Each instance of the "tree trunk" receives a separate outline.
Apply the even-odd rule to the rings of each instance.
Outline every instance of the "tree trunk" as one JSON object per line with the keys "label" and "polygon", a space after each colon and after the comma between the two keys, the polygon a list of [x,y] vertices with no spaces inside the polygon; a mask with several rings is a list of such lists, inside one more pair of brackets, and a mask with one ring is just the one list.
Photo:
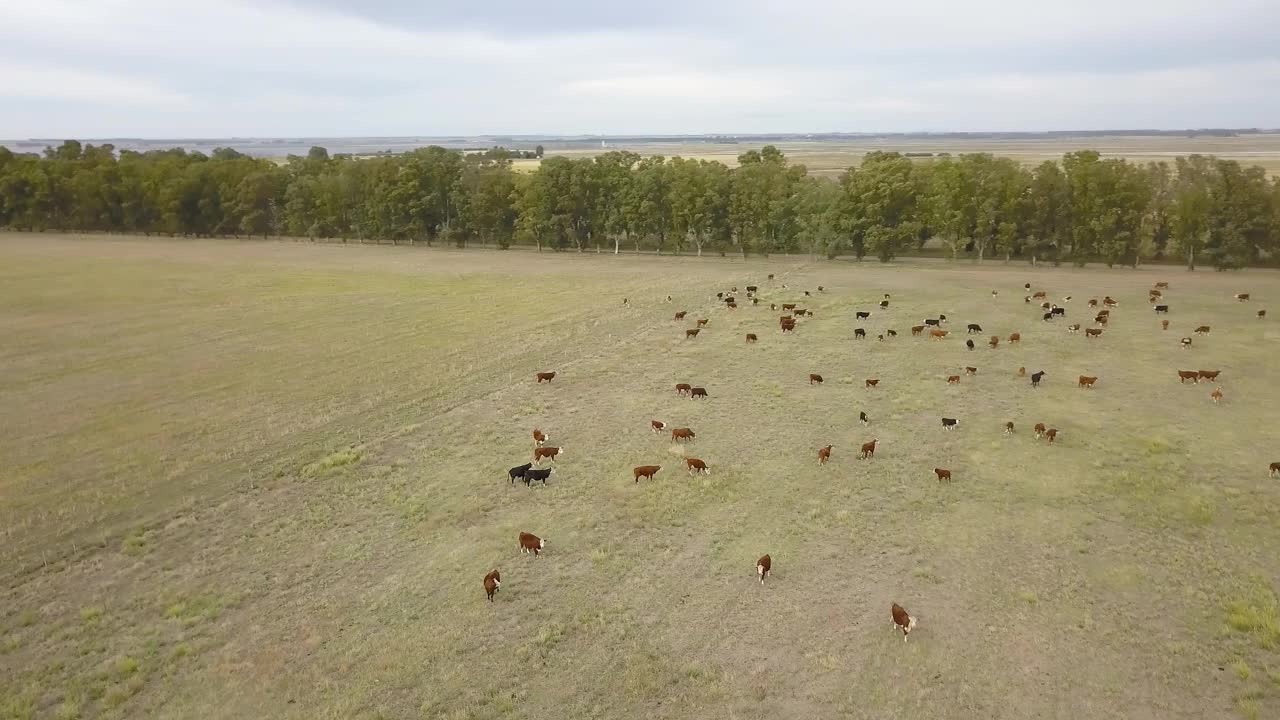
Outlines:
{"label": "tree trunk", "polygon": [[615,240],[614,253],[616,255],[618,255],[620,251],[620,237],[615,235],[614,242]]}
{"label": "tree trunk", "polygon": [[984,254],[984,248],[980,243],[977,248],[978,250],[977,263],[981,264]]}
{"label": "tree trunk", "polygon": [[1188,248],[1188,271],[1195,271],[1194,252],[1194,248]]}

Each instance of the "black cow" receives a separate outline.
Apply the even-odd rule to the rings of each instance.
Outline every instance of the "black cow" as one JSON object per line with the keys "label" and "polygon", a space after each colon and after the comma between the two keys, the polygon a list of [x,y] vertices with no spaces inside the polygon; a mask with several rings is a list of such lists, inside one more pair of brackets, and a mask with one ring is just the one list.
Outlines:
{"label": "black cow", "polygon": [[864,339],[866,334],[865,329],[861,328],[855,328],[855,339]]}
{"label": "black cow", "polygon": [[863,410],[859,415],[859,420],[864,424],[869,424],[869,418]]}
{"label": "black cow", "polygon": [[1165,304],[1159,305],[1154,305],[1154,312],[1159,313],[1169,313],[1169,305]]}
{"label": "black cow", "polygon": [[870,317],[870,312],[866,311],[858,311],[855,313],[856,319],[866,319]]}
{"label": "black cow", "polygon": [[1052,320],[1054,316],[1052,312],[1048,312],[1043,314],[1042,320],[1047,322]]}
{"label": "black cow", "polygon": [[554,472],[554,468],[547,468],[545,469],[531,469],[525,472],[524,477],[524,481],[526,485],[530,485],[532,481],[542,481],[545,487],[548,477]]}
{"label": "black cow", "polygon": [[935,326],[935,327],[940,325],[940,320],[936,319],[926,319],[922,321],[926,325],[931,326]]}
{"label": "black cow", "polygon": [[982,327],[978,324],[974,323],[970,323],[967,327],[967,333],[982,333],[983,331]]}
{"label": "black cow", "polygon": [[748,286],[746,286],[746,290],[749,292],[757,292],[758,290],[758,286],[752,285]]}
{"label": "black cow", "polygon": [[1056,315],[1065,316],[1066,308],[1056,306],[1052,308],[1051,313],[1052,315]]}
{"label": "black cow", "polygon": [[958,419],[942,417],[941,419],[942,425],[945,429],[955,429],[958,425],[959,421]]}
{"label": "black cow", "polygon": [[879,303],[879,307],[882,309],[886,309],[889,305],[889,301],[887,300],[883,300]]}
{"label": "black cow", "polygon": [[516,478],[524,479],[532,467],[532,463],[527,463],[522,465],[514,467],[509,470],[509,476],[511,484],[514,484]]}
{"label": "black cow", "polygon": [[947,320],[947,316],[944,314],[940,314],[938,318],[940,322],[945,323]]}
{"label": "black cow", "polygon": [[1043,376],[1046,374],[1045,371],[1038,371],[1038,372],[1031,374],[1031,383],[1032,387],[1038,387],[1039,384]]}
{"label": "black cow", "polygon": [[975,349],[975,345],[973,341],[970,339],[966,341],[966,345],[967,349],[971,351]]}
{"label": "black cow", "polygon": [[[886,334],[890,337],[894,337],[898,336],[896,330],[890,329],[889,331],[888,329]],[[1263,315],[1259,315],[1259,317],[1263,317]],[[1264,313],[1266,311],[1259,311]]]}

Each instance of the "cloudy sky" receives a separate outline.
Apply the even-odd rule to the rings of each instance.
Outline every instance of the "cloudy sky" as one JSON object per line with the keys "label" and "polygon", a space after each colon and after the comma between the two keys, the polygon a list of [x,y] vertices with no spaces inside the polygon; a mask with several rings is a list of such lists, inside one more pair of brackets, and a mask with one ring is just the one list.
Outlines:
{"label": "cloudy sky", "polygon": [[658,133],[1280,127],[1280,0],[703,0],[541,0],[0,0],[0,138],[417,135],[512,133]]}

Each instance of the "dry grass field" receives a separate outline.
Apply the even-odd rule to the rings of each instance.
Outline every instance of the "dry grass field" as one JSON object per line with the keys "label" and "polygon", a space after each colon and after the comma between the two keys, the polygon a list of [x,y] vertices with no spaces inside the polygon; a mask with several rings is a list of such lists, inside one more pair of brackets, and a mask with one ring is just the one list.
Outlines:
{"label": "dry grass field", "polygon": [[[982,266],[587,256],[326,245],[0,235],[0,718],[816,718],[1264,718],[1280,716],[1280,480],[1267,477],[1280,421],[1280,274]],[[546,488],[509,484],[505,470],[528,460],[535,426],[566,450]],[[1089,321],[1085,300],[1108,293],[1121,302],[1100,339],[1066,333],[1067,323]],[[1047,323],[1021,298],[1024,281],[1071,300],[1066,321]],[[759,283],[765,305],[728,310],[714,301],[715,290]],[[1170,281],[1171,329],[1162,333],[1144,292],[1156,280]],[[767,303],[798,301],[816,313],[783,336]],[[1178,384],[1175,369],[1222,369],[1223,403],[1211,403],[1212,384]],[[965,323],[1023,343],[965,351]],[[911,337],[909,327],[941,312],[951,319],[945,340]],[[653,418],[698,432],[683,449],[648,430]],[[889,626],[893,600],[920,620],[906,644]],[[520,530],[549,540],[540,558],[517,552]],[[712,474],[693,478],[677,466],[683,452],[707,460]],[[480,578],[497,567],[504,581],[494,603],[486,602]],[[768,585],[755,581],[754,561],[769,552],[775,564]],[[680,381],[707,386],[707,401],[676,396]],[[632,466],[663,464],[654,481],[632,482]],[[1032,436],[1038,420],[1062,432],[1053,446]],[[1177,340],[1204,323],[1213,329],[1184,350]],[[876,457],[857,460],[857,445],[877,436]],[[1048,371],[1039,390],[1014,371]],[[710,322],[694,341],[682,332],[701,316]],[[1079,374],[1100,377],[1092,391],[1074,386]],[[535,371],[558,370],[552,384],[534,384]],[[830,443],[833,460],[819,468],[815,451]],[[951,468],[955,481],[940,485],[932,468]],[[943,431],[940,416],[960,418],[958,430]],[[967,364],[980,370],[948,387]]]}

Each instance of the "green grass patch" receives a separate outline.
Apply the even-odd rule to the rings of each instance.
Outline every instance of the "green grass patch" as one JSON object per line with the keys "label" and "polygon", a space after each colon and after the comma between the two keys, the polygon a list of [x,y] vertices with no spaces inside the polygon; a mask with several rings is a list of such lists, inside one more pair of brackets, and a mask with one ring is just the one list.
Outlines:
{"label": "green grass patch", "polygon": [[337,468],[347,466],[359,462],[362,456],[360,450],[350,448],[332,453],[318,460],[303,467],[301,473],[303,477],[309,478],[318,476]]}
{"label": "green grass patch", "polygon": [[1258,645],[1269,650],[1274,650],[1280,647],[1280,606],[1277,602],[1277,596],[1270,588],[1257,587],[1249,597],[1231,600],[1226,605],[1226,621],[1229,627],[1236,631],[1248,634]]}

